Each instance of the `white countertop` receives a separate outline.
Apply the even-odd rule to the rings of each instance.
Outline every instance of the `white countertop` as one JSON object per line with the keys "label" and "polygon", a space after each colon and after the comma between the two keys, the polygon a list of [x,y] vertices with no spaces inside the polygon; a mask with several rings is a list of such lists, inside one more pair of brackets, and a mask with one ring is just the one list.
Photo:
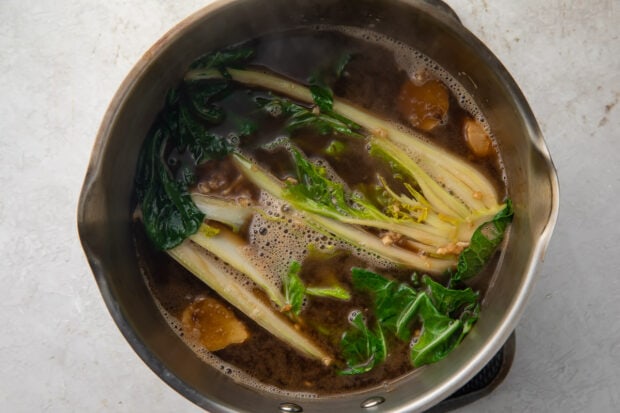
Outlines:
{"label": "white countertop", "polygon": [[[119,84],[144,51],[178,21],[204,5],[207,1],[123,0],[59,0],[55,1],[1,0],[0,9],[0,276],[2,335],[0,339],[0,407],[7,412],[119,411],[194,412],[201,411],[161,381],[134,353],[119,332],[104,305],[78,241],[76,227],[77,200],[96,132],[106,107]],[[620,3],[613,0],[524,0],[518,1],[448,0],[466,25],[499,57],[521,87],[539,121],[559,173],[561,198],[560,218],[534,292],[517,331],[517,352],[513,367],[503,384],[487,397],[467,407],[461,412],[620,411],[620,228],[617,222],[620,217]]]}

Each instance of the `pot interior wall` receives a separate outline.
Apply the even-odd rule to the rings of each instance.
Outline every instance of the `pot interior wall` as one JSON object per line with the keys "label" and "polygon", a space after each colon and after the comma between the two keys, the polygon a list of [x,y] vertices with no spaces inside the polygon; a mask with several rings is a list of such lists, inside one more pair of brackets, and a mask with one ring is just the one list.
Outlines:
{"label": "pot interior wall", "polygon": [[368,1],[353,2],[284,0],[232,2],[224,1],[208,7],[177,26],[147,53],[125,82],[112,103],[99,135],[82,195],[79,214],[80,235],[105,300],[120,329],[137,352],[157,374],[194,402],[212,411],[277,411],[280,399],[237,386],[228,378],[201,362],[172,332],[161,316],[144,284],[131,241],[131,193],[138,152],[169,88],[179,82],[189,63],[199,55],[273,30],[313,24],[339,24],[370,28],[411,45],[431,57],[456,76],[472,94],[485,113],[498,140],[504,157],[510,195],[518,212],[508,241],[508,249],[485,301],[482,316],[474,330],[447,361],[420,369],[388,389],[344,397],[299,402],[306,411],[359,411],[359,403],[370,395],[380,394],[387,400],[380,408],[387,410],[399,407],[422,408],[438,402],[474,374],[499,348],[515,325],[531,280],[534,263],[533,248],[547,223],[551,209],[552,185],[547,157],[538,150],[541,138],[529,109],[509,76],[484,47],[455,20],[428,2]]}

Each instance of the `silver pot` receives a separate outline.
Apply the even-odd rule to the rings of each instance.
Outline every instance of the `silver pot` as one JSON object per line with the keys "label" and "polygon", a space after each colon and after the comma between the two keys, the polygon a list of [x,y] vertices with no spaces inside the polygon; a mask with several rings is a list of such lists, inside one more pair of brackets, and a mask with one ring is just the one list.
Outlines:
{"label": "silver pot", "polygon": [[[198,405],[212,412],[297,411],[298,406],[305,412],[360,412],[362,403],[372,397],[385,401],[368,411],[417,411],[429,408],[448,396],[479,371],[502,346],[516,325],[532,288],[536,266],[543,256],[557,218],[558,208],[558,180],[541,133],[528,104],[510,75],[485,46],[461,25],[456,15],[440,1],[390,0],[380,1],[294,0],[221,0],[199,11],[172,29],[146,53],[123,82],[105,115],[96,140],[79,203],[78,224],[81,240],[102,295],[112,316],[129,343],[150,368],[172,387]],[[484,301],[480,320],[464,341],[446,360],[420,369],[385,388],[314,400],[287,400],[240,386],[200,360],[173,332],[160,314],[141,276],[132,241],[130,211],[135,166],[140,148],[169,88],[178,83],[190,62],[201,54],[274,30],[318,23],[367,27],[408,44],[429,56],[454,75],[471,93],[485,114],[497,138],[505,163],[509,192],[515,207],[515,216],[503,257]]]}

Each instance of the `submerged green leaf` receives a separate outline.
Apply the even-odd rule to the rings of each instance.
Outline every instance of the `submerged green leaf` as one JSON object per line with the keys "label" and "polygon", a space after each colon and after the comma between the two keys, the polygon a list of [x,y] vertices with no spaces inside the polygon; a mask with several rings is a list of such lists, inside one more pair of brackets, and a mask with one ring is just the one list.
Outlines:
{"label": "submerged green leaf", "polygon": [[169,136],[169,132],[164,126],[160,126],[148,140],[141,154],[136,183],[138,198],[141,205],[143,222],[148,236],[157,248],[164,250],[177,246],[188,236],[196,232],[202,223],[204,216],[194,204],[185,186],[174,179],[163,161],[163,151]]}
{"label": "submerged green leaf", "polygon": [[463,290],[449,289],[435,282],[429,276],[423,276],[423,282],[427,287],[426,292],[420,293],[411,307],[415,307],[415,312],[411,313],[408,309],[403,312],[403,323],[410,323],[406,319],[410,316],[417,316],[421,324],[421,333],[414,340],[410,355],[412,363],[415,367],[436,362],[444,358],[459,344],[478,318],[479,309],[478,294],[473,292],[470,288]]}
{"label": "submerged green leaf", "polygon": [[355,267],[352,270],[352,279],[355,289],[368,292],[372,295],[374,306],[374,313],[382,327],[386,332],[397,333],[397,322],[400,314],[405,307],[416,298],[416,292],[407,285],[398,283],[381,276],[369,270]]}
{"label": "submerged green leaf", "polygon": [[235,121],[238,131],[238,135],[241,136],[248,136],[254,134],[258,129],[258,127],[255,122],[252,121],[247,119],[236,119]]}
{"label": "submerged green leaf", "polygon": [[309,88],[314,102],[321,112],[328,112],[333,115],[332,109],[333,107],[333,92],[330,86],[333,86],[335,82],[339,79],[343,72],[345,67],[351,59],[351,54],[347,53],[341,56],[332,64],[321,70],[317,70],[310,76],[309,83],[310,83]]}
{"label": "submerged green leaf", "polygon": [[460,290],[448,288],[436,282],[426,275],[424,275],[422,281],[426,285],[428,293],[434,305],[441,313],[449,315],[460,309],[470,309],[477,305],[479,297],[479,293],[474,291],[470,288]]}
{"label": "submerged green leaf", "polygon": [[294,103],[286,98],[256,98],[257,104],[274,117],[288,116],[287,129],[291,133],[299,129],[310,128],[315,130],[322,135],[326,135],[332,133],[338,133],[349,136],[358,137],[363,137],[357,132],[360,126],[346,118],[337,114],[331,110],[324,110],[314,111],[310,108]]}
{"label": "submerged green leaf", "polygon": [[334,65],[334,73],[337,79],[341,77],[343,73],[345,68],[351,60],[353,56],[351,53],[344,53],[346,54],[341,55]]}
{"label": "submerged green leaf", "polygon": [[[204,214],[199,211],[189,195],[188,187],[194,183],[194,172],[196,165],[211,159],[220,159],[235,149],[227,140],[210,132],[204,121],[198,118],[189,104],[184,90],[173,90],[169,95],[166,109],[160,118],[160,122],[152,134],[147,139],[140,155],[136,185],[144,225],[149,238],[158,249],[166,250],[177,246],[187,237],[197,231],[204,218]],[[170,170],[164,154],[169,143],[175,146],[180,153],[186,150],[190,152],[193,160],[184,160],[174,166],[176,172]]]}
{"label": "submerged green leaf", "polygon": [[357,313],[351,320],[351,328],[344,333],[341,340],[340,345],[342,353],[348,367],[338,373],[341,375],[350,375],[359,374],[367,372],[385,360],[387,353],[387,348],[384,336],[380,326],[372,330],[369,329],[361,313]]}
{"label": "submerged green leaf", "polygon": [[235,147],[224,138],[214,134],[191,113],[189,108],[182,105],[179,109],[180,116],[179,121],[179,142],[182,147],[187,147],[195,161],[197,165],[211,159],[220,159],[229,154]]}
{"label": "submerged green leaf", "polygon": [[223,109],[212,102],[221,99],[227,95],[231,90],[229,81],[225,79],[212,79],[205,81],[186,82],[186,93],[193,109],[196,114],[200,116],[203,120],[212,124],[219,124],[224,120],[225,114]]}
{"label": "submerged green leaf", "polygon": [[319,108],[322,112],[331,111],[333,104],[333,94],[331,90],[326,86],[319,83],[311,84],[309,88],[313,97],[314,102]]}
{"label": "submerged green leaf", "polygon": [[417,313],[422,323],[422,327],[420,335],[414,338],[414,344],[411,348],[410,357],[413,364],[416,367],[436,362],[446,357],[456,346],[459,343],[463,326],[461,320],[454,320],[446,315],[439,312],[432,303],[429,297],[424,292],[420,295]]}
{"label": "submerged green leaf", "polygon": [[[178,245],[187,237],[195,233],[203,222],[204,216],[191,199],[187,188],[195,182],[194,171],[197,165],[211,159],[219,159],[229,154],[236,147],[226,139],[210,131],[211,126],[221,123],[224,119],[224,111],[214,103],[227,95],[231,87],[231,81],[227,79],[209,79],[205,80],[189,80],[179,87],[171,90],[168,94],[165,107],[153,132],[146,140],[140,155],[136,183],[136,189],[147,234],[158,249],[169,249]],[[223,70],[227,67],[238,67],[246,63],[253,55],[253,51],[246,49],[230,49],[204,56],[193,64],[192,68],[217,69]],[[170,148],[175,148],[181,156],[170,157],[170,166],[164,156]],[[187,150],[191,155],[191,159],[182,155]]]}
{"label": "submerged green leaf", "polygon": [[[462,290],[448,289],[425,275],[422,280],[427,290],[418,292],[405,283],[398,283],[366,269],[352,268],[352,280],[356,290],[369,292],[373,300],[373,313],[377,320],[379,328],[384,332],[393,334],[401,340],[412,341],[410,358],[415,367],[441,360],[449,354],[470,330],[477,319],[479,310],[478,294],[469,289]],[[416,326],[416,333],[412,332],[412,326]]]}

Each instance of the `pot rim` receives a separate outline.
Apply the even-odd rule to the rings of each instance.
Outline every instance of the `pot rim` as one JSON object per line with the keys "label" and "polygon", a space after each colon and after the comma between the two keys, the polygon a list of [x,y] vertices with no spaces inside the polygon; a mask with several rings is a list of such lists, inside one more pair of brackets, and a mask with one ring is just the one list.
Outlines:
{"label": "pot rim", "polygon": [[[210,399],[169,371],[162,361],[158,359],[138,336],[120,308],[107,282],[97,248],[87,233],[87,212],[94,195],[101,192],[100,181],[103,149],[127,98],[132,92],[137,82],[151,65],[177,40],[183,36],[187,28],[199,23],[206,16],[239,0],[216,0],[192,14],[177,24],[148,49],[121,83],[106,111],[97,134],[79,200],[77,215],[78,230],[83,247],[108,310],[123,335],[133,349],[152,371],[179,393],[200,407],[225,412],[234,412],[231,408]],[[514,298],[503,320],[478,352],[456,374],[412,402],[403,406],[398,411],[422,410],[430,407],[447,397],[470,379],[487,363],[506,341],[514,329],[524,310],[535,280],[536,265],[543,259],[558,217],[559,207],[559,184],[557,173],[544,140],[543,135],[523,94],[507,70],[484,44],[462,25],[456,14],[442,1],[395,0],[398,2],[418,7],[437,19],[445,21],[449,19],[457,23],[453,28],[485,61],[504,83],[523,118],[534,148],[542,158],[549,172],[549,181],[551,197],[551,207],[547,221],[532,249],[531,257],[527,264],[519,292]],[[361,400],[377,392],[373,389],[334,397],[362,396]]]}

